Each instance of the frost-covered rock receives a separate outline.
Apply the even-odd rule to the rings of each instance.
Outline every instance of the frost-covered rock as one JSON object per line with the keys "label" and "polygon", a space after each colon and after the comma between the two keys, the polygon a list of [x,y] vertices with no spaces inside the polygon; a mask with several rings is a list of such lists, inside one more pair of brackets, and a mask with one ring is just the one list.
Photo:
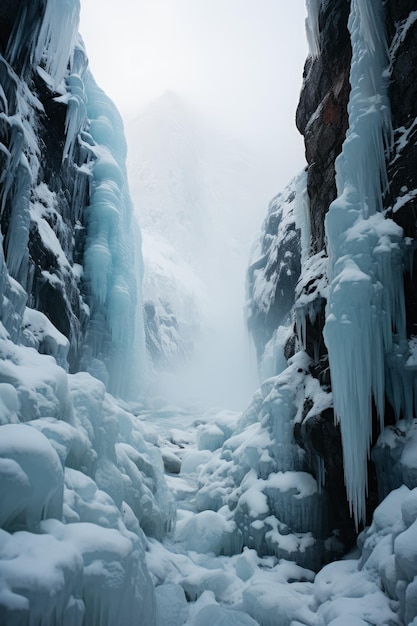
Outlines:
{"label": "frost-covered rock", "polygon": [[[322,486],[325,479],[318,461],[314,477],[308,470],[304,452],[297,444],[294,437],[294,428],[303,415],[305,394],[311,398],[310,412],[313,416],[331,405],[331,398],[309,374],[309,358],[304,352],[300,352],[289,361],[289,367],[278,376],[263,382],[260,395],[238,423],[231,435],[214,454],[210,462],[200,467],[195,463],[192,469],[198,471],[199,489],[195,500],[198,510],[213,509],[235,523],[233,549],[241,545],[256,549],[260,555],[268,554],[295,561],[304,567],[317,570],[323,561],[339,554],[342,548],[335,513]],[[213,432],[211,425],[202,425],[199,432],[204,441],[205,434]]]}
{"label": "frost-covered rock", "polygon": [[[306,191],[306,176],[302,172],[286,189],[272,200],[268,209],[268,215],[264,222],[261,235],[252,253],[247,275],[247,323],[255,344],[259,363],[261,362],[264,351],[274,332],[280,325],[284,325],[294,303],[294,293],[301,269],[302,245],[306,243],[303,239],[304,232],[308,243]],[[272,370],[271,375],[280,373]]]}

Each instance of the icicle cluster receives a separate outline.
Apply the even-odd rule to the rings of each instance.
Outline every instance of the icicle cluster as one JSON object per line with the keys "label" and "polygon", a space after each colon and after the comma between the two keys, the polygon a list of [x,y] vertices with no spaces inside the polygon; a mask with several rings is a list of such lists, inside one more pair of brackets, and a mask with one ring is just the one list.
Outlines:
{"label": "icicle cluster", "polygon": [[336,163],[336,177],[338,196],[331,206],[325,222],[329,259],[330,288],[324,337],[328,348],[331,371],[335,413],[341,425],[346,487],[351,508],[357,524],[365,518],[365,498],[367,486],[367,461],[372,433],[372,398],[381,421],[384,413],[385,379],[385,355],[392,349],[393,327],[400,336],[404,334],[404,304],[401,249],[402,229],[382,215],[382,195],[387,183],[385,156],[391,137],[390,111],[383,72],[388,63],[382,0],[352,0],[349,27],[352,42],[351,93],[348,107],[349,125],[342,152]]}
{"label": "icicle cluster", "polygon": [[[77,33],[80,13],[80,0],[33,0],[30,4],[22,2],[19,10],[19,16],[7,46],[6,58],[13,66],[19,61],[25,68],[30,63],[31,67],[41,64],[52,79],[53,87],[56,88],[64,78]],[[39,15],[43,13],[43,18],[39,21]]]}

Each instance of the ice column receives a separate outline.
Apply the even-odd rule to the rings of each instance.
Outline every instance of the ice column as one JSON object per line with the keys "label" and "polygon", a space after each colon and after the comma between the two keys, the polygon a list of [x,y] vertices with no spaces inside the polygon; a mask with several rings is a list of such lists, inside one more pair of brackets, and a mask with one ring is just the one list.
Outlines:
{"label": "ice column", "polygon": [[401,251],[402,229],[382,214],[382,194],[387,184],[385,153],[391,140],[391,120],[384,73],[388,60],[382,0],[352,0],[349,21],[352,47],[351,92],[348,108],[349,126],[341,154],[336,162],[336,178],[338,197],[331,205],[325,223],[329,260],[330,287],[324,334],[329,354],[336,419],[340,422],[343,445],[345,480],[349,502],[357,524],[365,518],[365,500],[367,485],[367,459],[369,455],[372,432],[372,397],[375,402],[377,412],[383,420],[385,387],[385,355],[392,347],[393,327],[400,336],[404,333],[405,321]]}
{"label": "ice column", "polygon": [[[90,205],[86,208],[87,226],[87,238],[84,259],[85,278],[90,287],[93,298],[92,317],[98,320],[103,313],[112,338],[112,354],[107,368],[110,376],[108,388],[111,393],[125,398],[135,396],[138,386],[139,370],[141,366],[138,361],[143,342],[141,336],[144,321],[137,318],[140,305],[140,289],[142,278],[141,253],[136,224],[133,217],[125,167],[126,149],[122,120],[113,103],[96,84],[88,70],[85,77],[85,89],[87,97],[87,114],[90,120],[90,133],[93,143],[91,150],[94,156],[90,193]],[[99,329],[94,340],[99,344],[104,339]],[[99,350],[106,358],[106,346],[102,345]]]}

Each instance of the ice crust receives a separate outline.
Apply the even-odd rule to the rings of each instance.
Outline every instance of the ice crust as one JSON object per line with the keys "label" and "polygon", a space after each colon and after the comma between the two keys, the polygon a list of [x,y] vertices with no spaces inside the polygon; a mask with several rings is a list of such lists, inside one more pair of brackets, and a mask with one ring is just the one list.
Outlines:
{"label": "ice crust", "polygon": [[[331,394],[326,394],[313,381],[308,373],[309,359],[304,352],[300,352],[290,360],[288,368],[278,376],[264,381],[260,394],[254,399],[253,404],[242,417],[234,431],[213,454],[209,462],[199,466],[195,463],[193,470],[198,473],[199,488],[196,498],[196,506],[202,513],[209,509],[216,511],[234,524],[232,547],[236,552],[238,545],[256,549],[259,555],[269,555],[292,560],[304,567],[317,570],[325,555],[336,554],[340,547],[331,535],[330,521],[326,496],[315,478],[305,471],[302,452],[295,442],[293,432],[295,422],[299,419],[303,407],[305,388],[312,399],[311,414],[331,405]],[[230,543],[224,530],[222,552],[229,555]],[[213,432],[214,424],[199,427],[200,433]],[[201,435],[197,434],[197,441],[201,441]],[[323,479],[318,472],[317,477]]]}

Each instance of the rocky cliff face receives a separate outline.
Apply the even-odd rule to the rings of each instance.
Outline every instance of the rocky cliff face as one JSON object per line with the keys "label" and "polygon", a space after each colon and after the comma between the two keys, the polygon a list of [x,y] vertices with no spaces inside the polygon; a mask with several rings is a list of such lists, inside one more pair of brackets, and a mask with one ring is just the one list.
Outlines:
{"label": "rocky cliff face", "polygon": [[[309,224],[296,231],[297,223],[293,218],[294,232],[298,232],[298,247],[303,250],[300,277],[289,268],[284,229],[277,221],[271,234],[271,210],[264,224],[261,247],[266,255],[261,264],[255,257],[249,269],[249,325],[260,356],[264,358],[270,347],[268,343],[282,321],[282,307],[288,309],[294,332],[286,339],[284,351],[287,358],[299,350],[304,350],[310,359],[309,374],[319,382],[323,390],[329,392],[337,381],[331,379],[335,374],[329,364],[328,350],[323,334],[329,310],[329,287],[334,271],[329,266],[326,236],[326,216],[332,203],[342,191],[337,186],[335,162],[342,150],[348,128],[353,124],[348,102],[352,95],[352,23],[348,25],[351,3],[346,0],[310,2],[310,38],[313,42],[312,53],[306,61],[303,84],[296,116],[297,125],[305,140],[307,167],[306,191],[309,199]],[[404,229],[400,245],[404,279],[406,335],[400,340],[401,331],[397,329],[393,336],[395,357],[387,353],[378,360],[385,361],[385,404],[378,424],[376,406],[371,411],[373,416],[371,440],[375,446],[381,426],[388,426],[398,419],[415,417],[413,406],[414,371],[413,350],[416,321],[415,247],[416,229],[416,201],[417,115],[414,80],[416,56],[417,18],[414,2],[382,2],[387,41],[388,55],[383,77],[387,84],[388,108],[392,126],[392,137],[388,137],[385,160],[388,182],[382,189],[382,206],[385,216]],[[306,454],[306,464],[310,472],[317,475],[314,459],[318,457],[323,460],[326,474],[325,487],[335,505],[335,522],[347,547],[354,540],[355,530],[345,491],[346,467],[339,425],[335,425],[333,410],[328,408],[310,418],[312,401],[305,389],[302,416],[294,423],[294,434],[297,442]],[[390,472],[394,463],[384,447],[386,457],[382,463],[379,443],[373,455],[379,464],[377,473],[373,461],[368,463],[368,491],[366,502],[368,519],[378,501],[377,477],[381,485],[381,474]],[[274,206],[275,213],[288,213],[281,195],[280,206]],[[397,487],[405,478],[400,472],[389,488]],[[347,385],[351,375],[347,359],[344,374]],[[405,382],[400,384],[397,375],[399,368]],[[276,277],[282,275],[283,268],[287,269],[285,280]],[[262,290],[253,281],[254,270]],[[308,250],[302,241],[307,235],[309,239]],[[379,496],[386,495],[387,489],[380,489]],[[379,315],[385,315],[387,310],[383,306]],[[364,177],[371,175],[364,170]]]}

